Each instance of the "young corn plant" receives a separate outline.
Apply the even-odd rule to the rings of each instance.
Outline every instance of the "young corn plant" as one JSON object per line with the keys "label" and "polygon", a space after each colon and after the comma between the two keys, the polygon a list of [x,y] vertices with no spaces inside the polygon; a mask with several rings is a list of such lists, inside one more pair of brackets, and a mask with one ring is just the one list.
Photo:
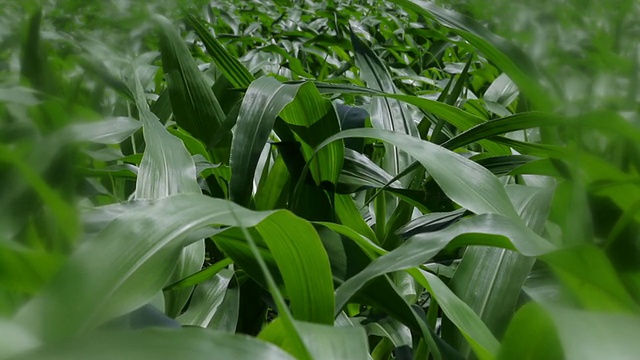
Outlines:
{"label": "young corn plant", "polygon": [[[631,358],[638,353],[640,282],[638,239],[640,192],[637,179],[638,128],[617,111],[601,109],[574,114],[564,111],[546,76],[521,50],[466,16],[420,0],[297,2],[192,2],[182,7],[128,4],[119,9],[98,5],[77,15],[78,28],[65,25],[75,1],[67,0],[25,9],[9,6],[1,21],[14,31],[0,34],[2,43],[19,48],[19,55],[2,53],[0,179],[5,190],[0,197],[0,359],[225,358],[250,359],[396,359]],[[103,38],[102,23],[95,23],[96,11],[120,21],[128,32]],[[602,149],[622,149],[615,159]],[[25,26],[10,19],[25,15]]]}

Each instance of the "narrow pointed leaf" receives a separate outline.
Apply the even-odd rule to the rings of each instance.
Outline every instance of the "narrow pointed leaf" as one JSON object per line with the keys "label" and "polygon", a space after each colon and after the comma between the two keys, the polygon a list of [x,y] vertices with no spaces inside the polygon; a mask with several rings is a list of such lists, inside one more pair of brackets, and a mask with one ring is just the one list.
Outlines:
{"label": "narrow pointed leaf", "polygon": [[130,136],[143,125],[141,122],[127,117],[118,117],[114,118],[92,123],[85,123],[75,124],[68,128],[73,138],[79,141],[89,141],[104,144],[119,144]]}
{"label": "narrow pointed leaf", "polygon": [[216,65],[233,86],[237,88],[248,88],[251,83],[254,79],[253,75],[234,57],[228,53],[228,52],[207,29],[203,21],[193,15],[187,12],[186,17],[187,22],[193,27],[196,33],[203,43],[209,54]]}
{"label": "narrow pointed leaf", "polygon": [[446,247],[451,248],[468,245],[482,245],[515,250],[527,256],[536,256],[548,253],[556,249],[555,247],[518,222],[503,216],[494,214],[483,214],[466,219],[437,232],[424,233],[413,236],[396,249],[376,259],[365,269],[342,284],[336,291],[336,307],[340,308],[368,281],[377,276],[391,272],[411,268],[425,263]]}
{"label": "narrow pointed leaf", "polygon": [[416,280],[428,290],[431,295],[435,298],[439,306],[447,317],[450,320],[457,326],[470,344],[479,359],[494,359],[499,349],[499,343],[482,321],[472,310],[449,289],[445,283],[440,280],[437,276],[426,271],[416,269],[412,269],[408,272],[413,275]]}
{"label": "narrow pointed leaf", "polygon": [[403,186],[397,181],[392,181],[392,176],[387,173],[367,157],[350,149],[346,149],[345,154],[343,167],[339,179],[341,184],[345,185],[347,191],[352,192],[359,190],[362,186],[375,188],[386,187],[400,188]]}
{"label": "narrow pointed leaf", "polygon": [[[386,98],[395,99],[413,105],[426,112],[431,113],[437,116],[441,119],[463,131],[485,122],[485,120],[454,106],[441,102],[421,97],[410,95],[388,93],[371,89],[350,85],[336,84],[316,83],[316,85],[321,92],[334,93],[341,93],[356,94],[374,96],[381,96]],[[505,155],[509,154],[508,150],[503,146],[484,140],[480,140],[480,144],[488,151],[497,155]]]}
{"label": "narrow pointed leaf", "polygon": [[418,14],[436,20],[461,36],[477,49],[481,51],[486,58],[493,62],[513,80],[523,94],[527,95],[528,99],[536,104],[539,110],[548,110],[551,106],[551,100],[546,91],[537,80],[541,77],[534,65],[524,52],[504,39],[492,33],[480,24],[473,20],[453,11],[444,9],[433,3],[420,0],[392,0],[392,2]]}
{"label": "narrow pointed leaf", "polygon": [[[179,126],[186,130],[193,136],[208,145],[217,133],[226,117],[221,107],[196,64],[184,42],[170,22],[162,16],[156,16],[155,20],[160,29],[160,49],[162,57],[163,69],[167,80],[174,117]],[[228,149],[222,149],[219,155],[222,158],[214,160],[224,161],[225,150],[228,157]]]}
{"label": "narrow pointed leaf", "polygon": [[514,115],[498,119],[485,122],[471,128],[451,139],[441,145],[451,150],[454,150],[462,146],[497,135],[503,134],[514,131],[537,127],[559,125],[566,124],[566,120],[560,116],[538,112],[528,112]]}
{"label": "narrow pointed leaf", "polygon": [[345,225],[371,240],[377,241],[374,231],[367,225],[362,216],[356,207],[352,198],[348,195],[336,194],[334,198],[335,208],[336,214],[343,225]]}

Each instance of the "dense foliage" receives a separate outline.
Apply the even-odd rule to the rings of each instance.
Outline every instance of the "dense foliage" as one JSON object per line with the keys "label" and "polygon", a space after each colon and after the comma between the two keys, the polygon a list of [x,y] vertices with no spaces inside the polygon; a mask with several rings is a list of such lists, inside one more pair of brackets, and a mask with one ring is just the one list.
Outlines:
{"label": "dense foliage", "polygon": [[640,177],[640,120],[638,116],[638,5],[633,1],[600,2],[560,1],[537,1],[535,11],[527,3],[452,1],[455,11],[421,0],[303,1],[204,1],[165,2],[46,0],[3,3],[0,19],[0,318],[0,359],[226,358],[241,359],[519,359],[632,359],[640,353]]}

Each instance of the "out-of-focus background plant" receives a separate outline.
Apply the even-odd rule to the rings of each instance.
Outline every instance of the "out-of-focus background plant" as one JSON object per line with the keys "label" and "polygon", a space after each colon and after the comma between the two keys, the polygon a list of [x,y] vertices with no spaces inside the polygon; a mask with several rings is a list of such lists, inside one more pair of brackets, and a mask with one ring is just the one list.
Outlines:
{"label": "out-of-focus background plant", "polygon": [[226,358],[381,359],[603,359],[635,359],[640,352],[640,176],[639,62],[640,4],[631,0],[446,1],[220,1],[194,0],[175,2],[29,0],[0,3],[0,359]]}

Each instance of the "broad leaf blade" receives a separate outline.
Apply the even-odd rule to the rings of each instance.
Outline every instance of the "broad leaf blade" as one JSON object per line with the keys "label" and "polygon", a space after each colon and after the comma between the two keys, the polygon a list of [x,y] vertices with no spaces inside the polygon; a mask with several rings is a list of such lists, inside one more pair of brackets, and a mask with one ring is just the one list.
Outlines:
{"label": "broad leaf blade", "polygon": [[181,324],[204,327],[208,327],[211,320],[214,316],[223,300],[230,281],[233,275],[233,271],[229,270],[224,270],[205,282],[198,284],[192,296],[189,307],[184,313],[180,315],[177,319]]}
{"label": "broad leaf blade", "polygon": [[485,213],[495,213],[504,215],[515,219],[519,219],[503,187],[495,176],[481,166],[459,155],[434,144],[402,134],[376,129],[351,129],[342,132],[328,139],[321,144],[318,149],[334,140],[352,137],[366,137],[377,138],[392,143],[397,147],[409,153],[424,166],[427,171],[451,199],[469,210],[478,214]]}
{"label": "broad leaf blade", "polygon": [[187,357],[191,359],[210,359],[214,358],[227,359],[270,359],[274,360],[287,359],[293,359],[290,355],[274,346],[252,338],[194,328],[177,329],[147,329],[140,331],[116,331],[97,333],[65,343],[48,345],[31,352],[26,353],[16,359],[80,360],[89,358],[99,360],[122,359],[175,359]]}
{"label": "broad leaf blade", "polygon": [[280,117],[289,124],[291,129],[302,142],[302,151],[306,161],[311,161],[310,168],[316,184],[331,183],[334,187],[338,180],[344,157],[344,145],[342,141],[333,143],[319,151],[314,159],[314,148],[324,140],[340,131],[340,122],[331,101],[321,96],[313,83],[304,83],[299,89],[293,101],[282,110]]}
{"label": "broad leaf blade", "polygon": [[[28,303],[18,314],[17,320],[44,340],[64,339],[94,328],[106,321],[130,311],[150,301],[166,283],[183,246],[187,235],[210,224],[255,226],[273,213],[249,211],[225,200],[215,199],[199,194],[180,194],[149,202],[136,202],[130,207],[122,207],[125,211],[77,250],[41,294]],[[311,285],[319,280],[306,279]],[[124,248],[128,249],[126,256],[121,256]],[[314,258],[317,254],[306,253]],[[77,274],[84,274],[80,279]]]}
{"label": "broad leaf blade", "polygon": [[[414,137],[418,136],[417,126],[402,103],[393,99],[378,97],[372,98],[371,121],[374,128],[387,130],[409,135]],[[361,77],[370,88],[379,91],[391,94],[399,93],[381,59],[370,49],[352,32],[351,39],[356,55],[356,63],[361,72]],[[410,156],[406,153],[402,153],[391,144],[386,144],[387,153],[383,161],[383,169],[392,175],[396,175],[407,167],[411,162]]]}
{"label": "broad leaf blade", "polygon": [[287,292],[291,300],[291,309],[295,318],[304,321],[326,324],[332,324],[334,302],[332,277],[329,260],[318,234],[310,223],[286,211],[275,213],[256,226],[272,253],[282,275]]}
{"label": "broad leaf blade", "polygon": [[[296,321],[295,325],[302,335],[302,340],[314,359],[359,359],[364,360],[368,359],[368,347],[366,335],[364,328],[358,326],[352,327],[337,327]],[[290,340],[287,335],[281,321],[277,319],[267,326],[260,334],[259,338],[268,341],[277,345],[284,349],[291,349]]]}
{"label": "broad leaf blade", "polygon": [[254,172],[260,155],[272,130],[276,117],[295,97],[300,85],[285,85],[270,77],[262,77],[250,85],[244,98],[239,113],[232,145],[230,164],[232,171],[230,190],[231,199],[242,205],[248,205],[253,189]]}
{"label": "broad leaf blade", "polygon": [[[498,337],[502,336],[513,314],[524,283],[535,261],[534,257],[526,257],[512,250],[484,247],[468,247],[449,286],[470,308],[474,310],[492,332]],[[537,233],[541,233],[544,227],[549,210],[553,192],[548,190],[525,186],[512,185],[508,187],[509,193],[517,210],[528,227]],[[457,347],[464,355],[469,350],[462,342]]]}
{"label": "broad leaf blade", "polygon": [[[157,199],[172,195],[183,193],[200,193],[200,188],[196,181],[196,170],[194,162],[183,142],[169,133],[161,124],[159,120],[150,110],[145,100],[142,87],[136,76],[135,88],[133,92],[143,126],[144,136],[146,147],[138,172],[136,183],[135,199]],[[179,260],[175,264],[174,272],[168,281],[172,283],[200,270],[204,261],[204,241],[199,241],[184,248]],[[173,318],[178,315],[190,296],[192,287],[166,293],[166,313]]]}

